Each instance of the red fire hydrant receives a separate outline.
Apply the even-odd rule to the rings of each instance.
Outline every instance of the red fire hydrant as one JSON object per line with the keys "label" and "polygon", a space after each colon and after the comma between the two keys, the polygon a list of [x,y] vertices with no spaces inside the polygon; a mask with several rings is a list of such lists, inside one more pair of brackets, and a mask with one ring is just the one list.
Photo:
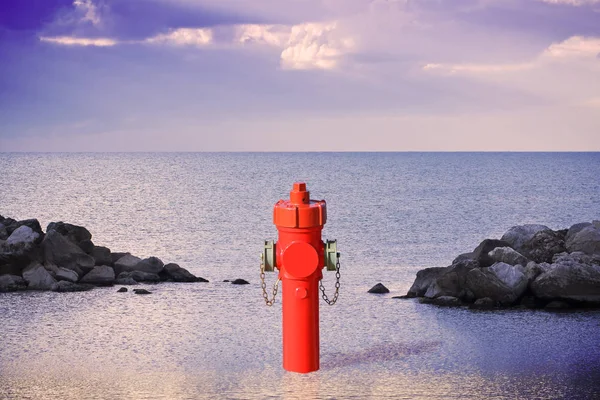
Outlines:
{"label": "red fire hydrant", "polygon": [[[274,221],[279,233],[279,242],[266,241],[261,264],[261,277],[263,293],[267,305],[272,305],[275,299],[278,282],[282,280],[283,346],[283,368],[288,371],[303,373],[319,370],[319,288],[324,300],[331,305],[336,302],[339,292],[339,255],[336,241],[321,241],[321,233],[326,220],[326,202],[311,200],[305,183],[294,183],[289,200],[281,200],[274,205]],[[321,281],[323,277],[322,270],[326,265],[328,270],[336,271],[336,279],[335,294],[331,300],[326,296]],[[264,280],[264,271],[273,271],[275,266],[279,271],[279,277],[273,288],[273,299],[269,301]]]}

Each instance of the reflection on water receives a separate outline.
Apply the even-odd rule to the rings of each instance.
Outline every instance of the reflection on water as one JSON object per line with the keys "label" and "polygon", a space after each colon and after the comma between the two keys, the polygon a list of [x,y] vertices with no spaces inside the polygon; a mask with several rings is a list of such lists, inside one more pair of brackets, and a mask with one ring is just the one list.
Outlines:
{"label": "reflection on water", "polygon": [[[474,248],[483,237],[498,236],[512,224],[540,222],[555,228],[599,217],[600,163],[599,154],[414,154],[0,154],[0,214],[17,218],[39,217],[43,225],[59,219],[89,227],[96,244],[175,262],[208,279],[210,283],[145,285],[153,294],[116,293],[117,288],[103,288],[83,293],[0,293],[0,398],[67,399],[283,398],[530,399],[600,399],[600,312],[554,314],[540,311],[477,312],[464,309],[448,309],[390,298],[406,292],[420,267],[445,265],[457,254]],[[340,299],[334,307],[321,306],[321,370],[308,376],[284,372],[281,366],[281,304],[267,308],[259,292],[257,255],[265,239],[276,236],[271,217],[273,202],[286,196],[294,179],[307,179],[313,197],[327,199],[329,219],[325,229],[328,238],[337,238],[343,256]],[[388,295],[372,295],[365,292],[380,280],[393,292]],[[238,287],[221,281],[240,277],[252,284]],[[334,275],[325,273],[325,287],[333,288]]]}

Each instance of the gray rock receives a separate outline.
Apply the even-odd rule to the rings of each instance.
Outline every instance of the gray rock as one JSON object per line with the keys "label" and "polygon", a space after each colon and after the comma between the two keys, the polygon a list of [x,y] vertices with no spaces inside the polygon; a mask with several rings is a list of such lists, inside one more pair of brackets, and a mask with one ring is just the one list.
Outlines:
{"label": "gray rock", "polygon": [[567,303],[562,301],[552,301],[545,306],[545,309],[550,310],[560,310],[569,309],[570,307],[571,306]]}
{"label": "gray rock", "polygon": [[524,243],[522,247],[522,252],[530,259],[538,263],[547,262],[547,263],[552,262],[553,257],[555,254],[564,252],[566,249],[565,247],[564,236],[551,230],[544,230],[538,232],[529,240]]}
{"label": "gray rock", "polygon": [[370,289],[369,288],[368,293],[381,294],[389,293],[389,289],[382,284],[383,283],[378,283]]}
{"label": "gray rock", "polygon": [[489,256],[489,252],[493,250],[498,247],[507,247],[510,245],[506,242],[501,240],[491,239],[486,239],[481,242],[473,252],[474,259],[478,261],[480,267],[486,267],[490,266],[496,262]]}
{"label": "gray rock", "polygon": [[571,254],[559,257],[548,271],[538,276],[530,285],[532,291],[535,296],[541,299],[550,300],[572,300],[590,303],[600,303],[600,257],[587,255],[580,252],[576,252]]}
{"label": "gray rock", "polygon": [[590,255],[600,255],[600,228],[596,228],[593,224],[582,229],[573,236],[566,242],[566,247],[569,252],[583,252]]}
{"label": "gray rock", "polygon": [[139,295],[146,294],[150,294],[152,293],[145,289],[133,289],[134,293],[137,294],[141,294]]}
{"label": "gray rock", "polygon": [[449,296],[441,296],[430,300],[430,304],[434,304],[440,306],[454,307],[458,307],[462,305],[462,304],[461,300],[455,297]]}
{"label": "gray rock", "polygon": [[111,252],[111,261],[110,265],[114,265],[118,260],[127,255],[132,255],[128,252]]}
{"label": "gray rock", "polygon": [[4,224],[0,223],[0,240],[6,240],[9,236],[9,235]]}
{"label": "gray rock", "polygon": [[159,275],[142,271],[133,271],[129,274],[131,278],[138,282],[149,282],[156,283],[161,281]]}
{"label": "gray rock", "polygon": [[508,243],[510,247],[519,252],[522,252],[522,246],[534,236],[538,232],[543,230],[547,230],[551,229],[544,225],[534,224],[525,224],[527,225],[514,226],[509,229],[500,239]]}
{"label": "gray rock", "polygon": [[22,277],[14,275],[0,275],[0,292],[10,292],[15,291],[22,290],[26,289],[27,285],[26,281]]}
{"label": "gray rock", "polygon": [[92,236],[90,232],[84,227],[62,222],[63,221],[57,222],[52,222],[48,225],[46,230],[47,234],[53,231],[57,232],[63,236],[73,244],[77,245],[81,242],[85,240],[91,240]]}
{"label": "gray rock", "polygon": [[461,254],[454,259],[452,263],[452,264],[456,264],[462,261],[471,260],[476,260],[476,258],[473,252],[468,252],[470,253],[465,253]]}
{"label": "gray rock", "polygon": [[13,231],[6,241],[5,245],[9,245],[9,246],[21,244],[22,245],[34,245],[36,241],[40,238],[40,234],[33,231],[29,226],[23,225]]}
{"label": "gray rock", "polygon": [[87,239],[82,241],[77,244],[86,254],[92,255],[93,249],[94,251],[94,243],[89,239]]}
{"label": "gray rock", "polygon": [[470,304],[470,308],[477,309],[491,309],[495,307],[496,306],[496,302],[492,299],[488,297],[484,297],[484,298],[477,299],[471,306]]}
{"label": "gray rock", "polygon": [[120,285],[137,285],[138,283],[137,281],[130,277],[124,277],[122,278],[118,278],[115,280],[115,284]]}
{"label": "gray rock", "polygon": [[592,224],[588,222],[584,222],[582,223],[574,224],[574,225],[570,227],[567,233],[565,238],[565,242],[567,242],[570,240],[578,233],[583,229],[587,227],[592,225]]}
{"label": "gray rock", "polygon": [[424,296],[428,298],[434,298],[444,296],[448,296],[460,298],[462,299],[467,297],[468,293],[467,294],[466,278],[469,271],[480,266],[478,262],[479,261],[467,259],[468,260],[461,261],[445,269],[433,282],[428,288]]}
{"label": "gray rock", "polygon": [[170,279],[176,282],[196,282],[200,280],[198,278],[185,269],[174,263],[170,263],[165,265],[162,273],[166,279]]}
{"label": "gray rock", "polygon": [[91,254],[95,261],[96,265],[113,265],[113,263],[110,250],[106,247],[100,246],[94,246],[94,249],[93,249]]}
{"label": "gray rock", "polygon": [[23,267],[19,265],[14,263],[7,263],[9,264],[0,265],[0,275],[10,275],[21,276]]}
{"label": "gray rock", "polygon": [[163,270],[164,264],[159,258],[155,257],[150,257],[140,261],[134,268],[134,270],[139,271],[155,274],[159,274]]}
{"label": "gray rock", "polygon": [[508,305],[512,304],[522,296],[527,288],[528,281],[520,266],[513,266],[503,263],[497,263],[490,267],[470,270],[467,276],[467,286],[474,294],[476,298],[481,298],[488,297],[498,303],[504,305]]}
{"label": "gray rock", "polygon": [[239,278],[232,281],[231,280],[231,284],[238,285],[245,285],[249,284],[249,282],[243,279],[242,279]]}
{"label": "gray rock", "polygon": [[60,267],[57,266],[57,265],[47,261],[43,264],[44,268],[50,273],[55,275],[54,276],[58,273]]}
{"label": "gray rock", "polygon": [[529,285],[540,275],[552,269],[552,265],[547,263],[541,263],[539,264],[533,261],[531,261],[523,268],[523,272],[527,279]]}
{"label": "gray rock", "polygon": [[61,281],[66,280],[64,281],[77,282],[79,279],[79,275],[75,271],[62,267],[58,267],[55,273],[55,276],[57,280]]}
{"label": "gray rock", "polygon": [[36,262],[33,262],[27,267],[23,271],[23,279],[28,283],[28,289],[33,290],[53,290],[56,286],[57,282],[42,265]]}
{"label": "gray rock", "polygon": [[15,230],[22,226],[26,226],[30,228],[39,235],[36,244],[43,238],[44,234],[39,223],[38,219],[30,219],[18,221],[10,218],[7,218],[1,221],[9,237]]}
{"label": "gray rock", "polygon": [[528,259],[518,252],[509,247],[498,247],[488,253],[491,259],[495,262],[502,262],[513,266],[518,265],[525,265],[528,263]]}
{"label": "gray rock", "polygon": [[118,275],[123,272],[131,272],[136,270],[135,267],[143,260],[128,253],[114,262],[114,269],[116,274]]}
{"label": "gray rock", "polygon": [[435,267],[431,268],[428,268],[418,271],[416,275],[416,278],[408,292],[406,296],[413,297],[423,297],[427,291],[429,287],[442,273],[448,269],[447,267]]}
{"label": "gray rock", "polygon": [[95,263],[94,259],[83,251],[77,246],[55,230],[51,230],[46,235],[41,245],[44,252],[46,261],[55,264],[60,267],[75,270],[80,276],[89,271],[94,267]]}
{"label": "gray rock", "polygon": [[124,292],[128,292],[128,289],[125,287],[121,287],[117,292],[121,293]]}
{"label": "gray rock", "polygon": [[111,285],[115,280],[115,273],[112,267],[108,266],[96,266],[88,273],[81,278],[81,283],[86,283],[98,285]]}
{"label": "gray rock", "polygon": [[94,288],[94,285],[88,284],[75,283],[67,281],[59,281],[53,291],[60,292],[77,292],[88,291]]}

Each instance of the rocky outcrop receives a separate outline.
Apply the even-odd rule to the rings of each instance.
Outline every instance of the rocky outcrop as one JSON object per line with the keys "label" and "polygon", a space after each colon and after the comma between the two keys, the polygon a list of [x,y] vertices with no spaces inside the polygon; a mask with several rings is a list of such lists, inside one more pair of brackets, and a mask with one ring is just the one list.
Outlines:
{"label": "rocky outcrop", "polygon": [[385,294],[390,292],[388,288],[386,287],[381,283],[378,283],[370,289],[369,288],[368,293],[381,294]]}
{"label": "rocky outcrop", "polygon": [[[140,282],[159,283],[163,281],[180,282],[208,282],[204,279],[196,277],[188,271],[173,263],[165,270],[162,260],[156,257],[142,259],[125,252],[111,252],[109,248],[95,245],[92,241],[92,234],[84,227],[63,222],[49,223],[46,234],[42,231],[38,220],[32,219],[20,221],[0,216],[0,291],[13,291],[26,289],[39,290],[54,290],[58,292],[84,291],[97,286],[111,285],[116,282],[120,284],[134,285]],[[120,274],[119,279],[114,278]]]}
{"label": "rocky outcrop", "polygon": [[562,309],[565,304],[570,307],[600,306],[600,222],[575,224],[568,229],[554,231],[543,225],[527,225],[512,227],[503,235],[501,240],[485,239],[473,252],[460,254],[448,268],[428,268],[420,271],[405,297],[422,297],[426,303],[451,306],[459,304],[454,298],[472,308],[482,309],[512,306],[535,308]]}

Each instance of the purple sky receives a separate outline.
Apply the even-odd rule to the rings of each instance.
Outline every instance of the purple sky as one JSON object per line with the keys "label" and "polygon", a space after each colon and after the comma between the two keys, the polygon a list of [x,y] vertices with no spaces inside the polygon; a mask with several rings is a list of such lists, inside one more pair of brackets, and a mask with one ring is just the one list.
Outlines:
{"label": "purple sky", "polygon": [[518,151],[600,151],[600,0],[94,0],[4,0],[0,8],[0,151],[471,151],[475,150]]}

